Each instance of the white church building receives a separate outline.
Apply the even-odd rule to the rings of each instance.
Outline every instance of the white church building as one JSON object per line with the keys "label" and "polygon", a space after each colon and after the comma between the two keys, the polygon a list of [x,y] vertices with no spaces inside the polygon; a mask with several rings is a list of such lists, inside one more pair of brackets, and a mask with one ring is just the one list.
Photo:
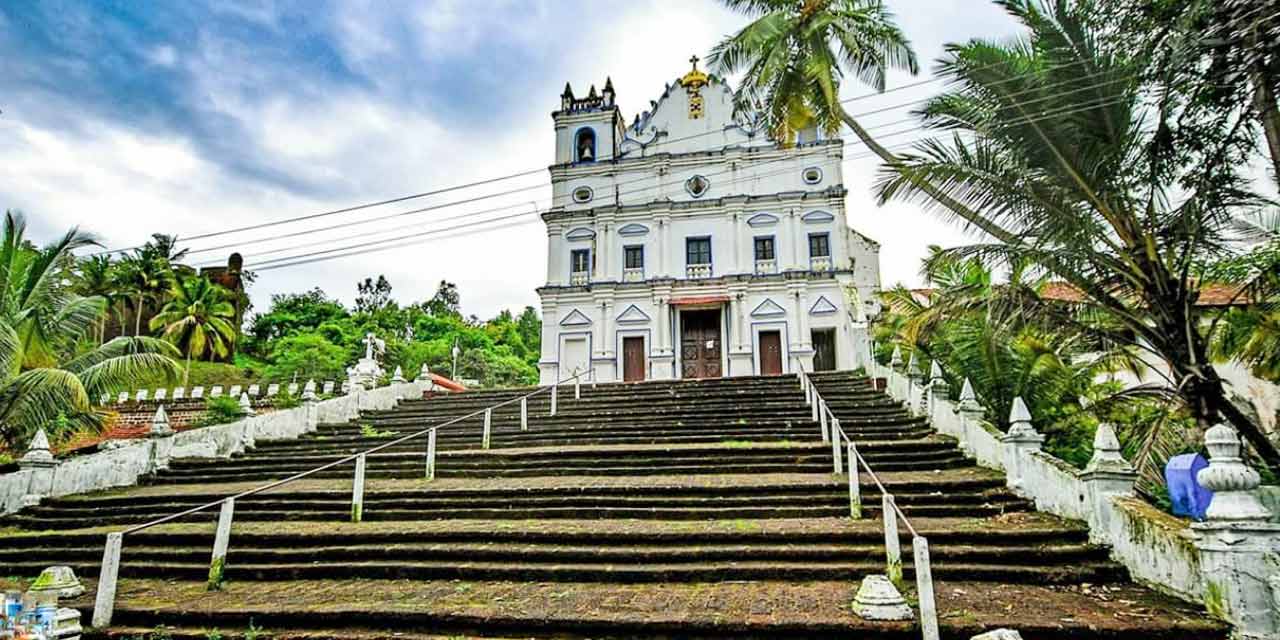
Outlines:
{"label": "white church building", "polygon": [[698,70],[695,65],[629,126],[616,104],[612,81],[579,99],[568,85],[554,114],[557,157],[550,168],[554,206],[543,214],[548,240],[547,284],[539,289],[543,315],[541,382],[545,384],[589,370],[599,382],[781,374],[802,366],[810,371],[854,368],[864,361],[854,345],[865,345],[866,317],[878,311],[879,263],[877,243],[852,230],[847,223],[842,173],[843,141],[805,133],[794,146],[780,146],[749,119],[735,114],[731,89],[721,80]]}

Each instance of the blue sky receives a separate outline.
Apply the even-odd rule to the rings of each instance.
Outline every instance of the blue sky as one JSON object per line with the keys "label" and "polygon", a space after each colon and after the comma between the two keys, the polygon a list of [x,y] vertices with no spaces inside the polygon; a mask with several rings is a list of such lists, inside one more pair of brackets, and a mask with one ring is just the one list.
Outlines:
{"label": "blue sky", "polygon": [[[581,90],[612,76],[628,120],[686,69],[690,54],[704,55],[716,41],[745,22],[710,0],[636,0],[625,2],[441,0],[429,2],[151,2],[46,0],[0,4],[0,155],[0,207],[23,209],[37,239],[44,240],[74,224],[94,231],[110,249],[133,246],[155,230],[189,236],[302,215],[549,165],[553,151],[550,113],[566,80]],[[459,283],[465,310],[487,317],[502,308],[536,304],[534,290],[545,278],[545,236],[539,224],[526,224],[350,258],[262,272],[253,294],[260,307],[271,293],[317,287],[349,301],[360,278],[385,272],[402,300],[428,296],[441,278]],[[266,235],[303,228],[294,225],[191,242],[197,249],[239,244],[250,268],[264,260],[343,246],[356,234],[383,240],[442,225],[439,219],[499,205],[531,207],[547,197],[545,173],[487,188],[325,219],[343,228],[302,238],[263,242]],[[846,164],[851,225],[881,242],[885,282],[912,281],[926,246],[964,241],[959,233],[906,204],[877,208],[868,194],[875,163],[860,159]],[[1012,22],[984,0],[889,0],[924,61],[935,59],[944,43],[974,37],[1007,38],[1017,32]],[[369,218],[456,198],[527,186],[531,190],[488,202],[373,224]],[[909,102],[938,90],[936,84],[858,102],[862,111]],[[871,126],[904,118],[907,106],[867,119]],[[218,262],[228,251],[215,248],[197,255],[197,262]],[[850,84],[844,94],[861,96],[867,89]],[[891,86],[912,80],[894,76]]]}

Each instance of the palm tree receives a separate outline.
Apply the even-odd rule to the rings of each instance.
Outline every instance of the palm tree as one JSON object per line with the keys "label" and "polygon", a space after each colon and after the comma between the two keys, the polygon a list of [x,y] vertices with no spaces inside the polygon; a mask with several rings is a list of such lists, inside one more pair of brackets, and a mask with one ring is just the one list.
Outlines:
{"label": "palm tree", "polygon": [[119,264],[120,285],[129,292],[134,309],[134,336],[142,336],[142,318],[149,302],[158,302],[163,294],[172,288],[174,279],[171,267],[167,260],[144,247],[131,256],[124,257]]}
{"label": "palm tree", "polygon": [[200,276],[192,276],[182,280],[171,292],[169,301],[157,315],[150,320],[150,327],[153,331],[163,328],[164,337],[175,344],[185,356],[186,362],[183,374],[183,386],[188,382],[192,357],[225,357],[230,351],[236,336],[236,330],[232,322],[235,316],[235,309],[228,299],[231,293]]}
{"label": "palm tree", "polygon": [[[997,242],[948,250],[954,257],[976,257],[990,264],[1028,264],[1082,292],[1081,315],[1096,320],[1082,325],[1101,343],[1126,344],[1158,355],[1169,368],[1169,388],[1203,427],[1228,419],[1272,468],[1280,472],[1280,452],[1255,423],[1228,400],[1223,383],[1208,356],[1207,311],[1197,305],[1203,282],[1193,267],[1230,250],[1228,234],[1233,213],[1260,205],[1238,170],[1254,147],[1245,113],[1225,117],[1194,111],[1201,106],[1179,93],[1183,86],[1161,84],[1146,74],[1148,58],[1132,54],[1130,42],[1111,42],[1090,27],[1089,4],[1060,0],[1047,8],[1032,0],[1005,0],[999,3],[1028,28],[1030,40],[1012,46],[979,41],[950,46],[939,70],[954,88],[929,102],[922,112],[926,126],[952,132],[950,139],[920,142],[913,152],[884,167],[878,189],[882,201],[908,197],[935,207],[939,202],[925,185],[938,185],[948,197],[979,214],[986,228],[998,230]],[[1054,104],[1055,118],[1033,117],[1047,104]],[[1194,121],[1194,135],[1180,127]],[[1157,102],[1145,110],[1146,98]]]}
{"label": "palm tree", "polygon": [[[109,256],[105,255],[95,255],[81,261],[78,266],[77,279],[77,290],[80,295],[102,298],[107,310],[112,307],[117,294],[117,283],[114,278],[114,266]],[[95,331],[95,342],[101,344],[105,339],[106,324],[109,313],[104,313],[99,317]]]}
{"label": "palm tree", "polygon": [[[813,125],[834,136],[847,125],[863,144],[890,167],[899,161],[897,156],[875,140],[859,122],[845,110],[838,94],[846,69],[877,91],[884,91],[888,69],[904,70],[914,75],[918,72],[918,61],[905,34],[897,26],[882,0],[721,0],[727,6],[754,19],[750,24],[714,46],[710,59],[712,67],[722,75],[746,72],[734,98],[740,110],[759,111],[775,140],[788,144],[799,130]],[[1007,243],[1015,238],[937,186],[921,178],[912,178],[915,187],[951,211],[961,222]]]}
{"label": "palm tree", "polygon": [[50,426],[61,416],[74,428],[100,425],[102,417],[90,407],[90,397],[132,385],[157,373],[176,375],[177,365],[169,356],[175,350],[163,341],[146,338],[117,338],[103,345],[77,351],[77,342],[92,328],[107,306],[103,297],[79,297],[60,284],[59,272],[74,261],[73,250],[95,244],[91,237],[74,228],[53,244],[38,250],[25,241],[25,219],[20,213],[6,212],[0,246],[0,438],[14,448],[29,438],[38,428]]}

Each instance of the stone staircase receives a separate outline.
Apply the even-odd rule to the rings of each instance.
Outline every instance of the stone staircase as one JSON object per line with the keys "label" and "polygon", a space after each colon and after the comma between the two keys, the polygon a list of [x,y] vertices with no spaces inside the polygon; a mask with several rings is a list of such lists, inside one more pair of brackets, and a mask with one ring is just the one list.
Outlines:
{"label": "stone staircase", "polygon": [[[362,523],[349,523],[351,464],[237,503],[224,592],[205,594],[215,511],[125,537],[115,630],[103,633],[124,637],[164,624],[170,637],[199,637],[200,628],[224,628],[223,638],[257,623],[280,637],[795,637],[918,638],[912,624],[862,622],[848,608],[860,577],[884,571],[879,489],[863,474],[864,520],[850,520],[846,480],[832,475],[831,448],[823,443],[794,376],[583,386],[581,400],[562,387],[554,418],[545,393],[529,401],[529,430],[520,430],[518,402],[493,414],[492,449],[482,451],[479,416],[440,430],[436,481],[425,482],[424,438],[369,455]],[[939,437],[865,380],[850,373],[815,374],[821,394],[917,529],[929,538],[944,637],[965,637],[997,625],[1020,627],[1028,638],[1109,638],[1133,633],[1152,638],[1225,638],[1225,630],[1202,615],[1127,583],[1126,571],[1089,543],[1083,527],[1040,514],[1007,490],[1001,477],[973,466],[949,439]],[[105,531],[148,521],[312,468],[529,392],[502,389],[406,401],[394,410],[367,413],[351,424],[326,424],[302,440],[260,443],[256,449],[228,460],[180,460],[140,488],[49,501],[0,521],[0,575],[32,576],[50,564],[69,564],[84,578],[96,576]],[[1021,609],[1031,602],[1064,611],[1054,618]]]}

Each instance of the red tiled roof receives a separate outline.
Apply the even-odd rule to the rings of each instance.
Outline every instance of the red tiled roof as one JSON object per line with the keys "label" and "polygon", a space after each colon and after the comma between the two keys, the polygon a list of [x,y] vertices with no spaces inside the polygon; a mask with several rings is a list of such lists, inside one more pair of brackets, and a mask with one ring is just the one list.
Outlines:
{"label": "red tiled roof", "polygon": [[669,301],[672,306],[687,306],[725,303],[730,301],[729,295],[707,295],[705,296],[694,296],[677,298],[673,298]]}

